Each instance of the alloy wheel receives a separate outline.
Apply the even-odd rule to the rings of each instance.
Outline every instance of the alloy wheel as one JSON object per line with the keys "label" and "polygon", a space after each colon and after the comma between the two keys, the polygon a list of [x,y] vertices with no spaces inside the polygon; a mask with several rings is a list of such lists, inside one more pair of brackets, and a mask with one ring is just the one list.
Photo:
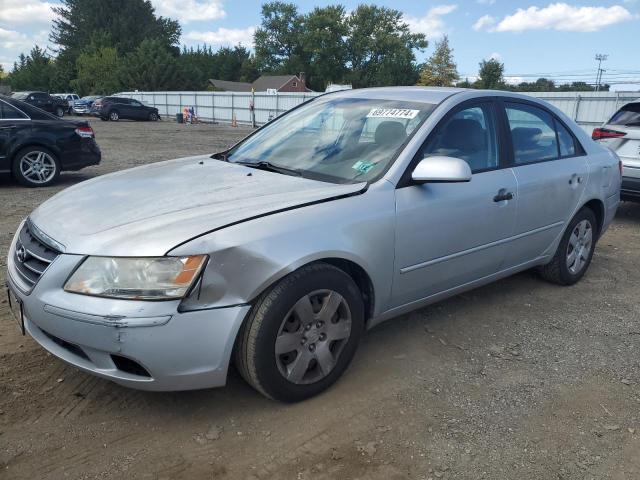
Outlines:
{"label": "alloy wheel", "polygon": [[325,378],[334,368],[351,334],[352,318],[349,306],[343,296],[333,290],[317,290],[299,299],[285,317],[280,327],[275,343],[276,363],[281,374],[289,381],[295,384],[310,384]]}
{"label": "alloy wheel", "polygon": [[52,156],[43,151],[32,151],[22,157],[19,164],[20,172],[24,178],[35,184],[44,184],[52,180],[56,174],[57,166]]}
{"label": "alloy wheel", "polygon": [[567,267],[571,274],[575,275],[581,272],[587,263],[589,258],[593,243],[593,229],[591,223],[586,219],[579,222],[574,228],[570,236],[567,247],[566,262]]}
{"label": "alloy wheel", "polygon": [[118,121],[119,119],[119,117],[118,112],[114,111],[110,113],[109,117],[111,121]]}

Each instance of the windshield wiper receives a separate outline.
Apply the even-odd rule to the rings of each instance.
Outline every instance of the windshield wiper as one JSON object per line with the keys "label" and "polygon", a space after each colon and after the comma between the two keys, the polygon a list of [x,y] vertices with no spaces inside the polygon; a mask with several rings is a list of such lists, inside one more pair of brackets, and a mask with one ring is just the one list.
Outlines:
{"label": "windshield wiper", "polygon": [[283,174],[297,176],[302,178],[302,171],[300,170],[277,165],[267,161],[261,161],[257,162],[232,162],[249,167]]}

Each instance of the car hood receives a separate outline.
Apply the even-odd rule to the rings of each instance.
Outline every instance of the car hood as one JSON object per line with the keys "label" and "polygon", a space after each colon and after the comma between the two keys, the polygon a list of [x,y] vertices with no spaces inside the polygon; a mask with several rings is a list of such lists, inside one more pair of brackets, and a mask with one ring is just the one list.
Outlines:
{"label": "car hood", "polygon": [[212,159],[208,156],[198,156],[157,163],[118,172],[86,181],[60,192],[37,208],[30,216],[31,221],[44,233],[64,246],[65,253],[96,255],[129,256],[162,256],[179,244],[211,231],[259,216],[364,191],[367,183],[338,185],[265,171]]}

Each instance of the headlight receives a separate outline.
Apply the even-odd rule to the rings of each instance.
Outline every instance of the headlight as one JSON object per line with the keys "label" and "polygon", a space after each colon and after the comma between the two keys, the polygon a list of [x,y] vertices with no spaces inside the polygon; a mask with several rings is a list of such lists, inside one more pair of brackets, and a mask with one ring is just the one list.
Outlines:
{"label": "headlight", "polygon": [[64,287],[65,291],[82,294],[126,299],[147,300],[159,300],[176,299],[184,297],[202,269],[207,259],[207,255],[198,255],[183,257],[131,258],[87,257],[67,281]]}

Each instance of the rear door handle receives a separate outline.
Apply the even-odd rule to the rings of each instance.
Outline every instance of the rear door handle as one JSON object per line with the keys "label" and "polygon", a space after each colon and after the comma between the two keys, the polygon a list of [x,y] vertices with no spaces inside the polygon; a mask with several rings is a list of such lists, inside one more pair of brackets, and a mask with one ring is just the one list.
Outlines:
{"label": "rear door handle", "polygon": [[493,201],[497,203],[498,202],[512,200],[514,197],[513,193],[509,191],[506,190],[508,189],[500,189],[497,195],[493,197]]}

